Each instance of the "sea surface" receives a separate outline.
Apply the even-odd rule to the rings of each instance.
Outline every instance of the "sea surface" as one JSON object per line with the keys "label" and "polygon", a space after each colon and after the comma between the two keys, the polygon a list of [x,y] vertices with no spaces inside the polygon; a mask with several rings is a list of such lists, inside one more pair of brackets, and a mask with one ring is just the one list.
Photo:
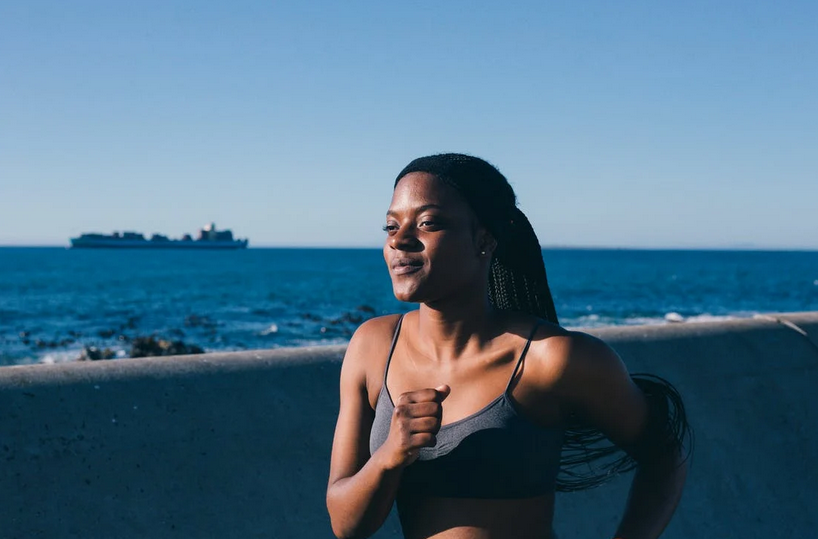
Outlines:
{"label": "sea surface", "polygon": [[[237,251],[109,250],[0,247],[0,365],[75,361],[86,347],[108,348],[118,357],[129,357],[132,339],[148,336],[200,346],[207,351],[236,350],[345,343],[362,320],[378,315],[411,310],[416,306],[397,301],[392,295],[389,277],[379,249],[250,249]],[[818,310],[818,252],[583,249],[544,249],[543,254],[555,303],[562,325],[570,327],[672,323],[750,317],[757,313]]]}

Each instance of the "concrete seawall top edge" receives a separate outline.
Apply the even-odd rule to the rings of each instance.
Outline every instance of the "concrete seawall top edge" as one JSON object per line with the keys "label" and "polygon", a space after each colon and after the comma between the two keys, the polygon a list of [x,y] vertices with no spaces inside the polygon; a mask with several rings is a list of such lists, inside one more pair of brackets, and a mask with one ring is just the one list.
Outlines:
{"label": "concrete seawall top edge", "polygon": [[289,366],[319,363],[340,362],[347,345],[333,345],[290,348],[267,349],[247,351],[210,353],[191,355],[73,362],[0,367],[0,391],[4,387],[26,385],[35,381],[39,384],[89,382],[108,379],[148,378],[163,378],[193,376],[200,376],[209,372],[257,371],[267,369],[278,369]]}
{"label": "concrete seawall top edge", "polygon": [[[145,358],[131,358],[115,360],[72,362],[44,365],[40,364],[0,367],[0,389],[11,386],[18,387],[33,383],[57,384],[110,379],[183,377],[198,376],[211,372],[275,369],[290,366],[341,361],[347,345],[329,345],[304,347],[265,349],[234,352],[218,352],[194,355]],[[614,344],[625,341],[659,341],[692,338],[730,333],[740,333],[766,329],[787,331],[798,330],[818,347],[818,311],[813,312],[772,313],[749,318],[710,322],[671,323],[662,325],[618,326],[598,328],[577,328]]]}

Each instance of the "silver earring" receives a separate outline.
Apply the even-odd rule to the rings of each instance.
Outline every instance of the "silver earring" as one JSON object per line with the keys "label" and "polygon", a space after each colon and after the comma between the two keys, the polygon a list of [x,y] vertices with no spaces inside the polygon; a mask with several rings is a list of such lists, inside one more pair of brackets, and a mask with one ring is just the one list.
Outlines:
{"label": "silver earring", "polygon": [[480,254],[481,256],[485,256],[486,255],[486,251],[481,251]]}

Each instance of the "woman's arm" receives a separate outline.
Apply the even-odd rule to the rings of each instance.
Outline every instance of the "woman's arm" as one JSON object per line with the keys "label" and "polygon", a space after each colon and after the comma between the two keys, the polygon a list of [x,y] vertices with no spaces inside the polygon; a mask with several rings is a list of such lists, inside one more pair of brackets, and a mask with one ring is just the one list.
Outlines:
{"label": "woman's arm", "polygon": [[333,442],[328,489],[326,500],[333,531],[338,538],[369,537],[383,524],[393,505],[400,477],[400,469],[389,469],[384,462],[375,455],[369,459],[368,439],[374,417],[374,412],[368,400],[365,365],[366,358],[372,354],[385,352],[376,344],[381,320],[372,320],[362,325],[353,336],[349,345],[342,365],[340,383],[340,408]]}
{"label": "woman's arm", "polygon": [[375,414],[368,399],[365,365],[373,357],[387,357],[389,340],[384,340],[384,334],[390,335],[395,323],[383,318],[368,321],[356,331],[347,350],[341,372],[340,393],[340,408],[333,444],[327,498],[327,504],[333,531],[338,538],[367,537],[377,531],[386,519],[394,502],[403,468],[418,458],[420,448],[433,446],[436,442],[435,435],[439,431],[442,414],[441,403],[449,393],[448,385],[404,393],[396,400],[387,441],[369,458],[369,438]]}
{"label": "woman's arm", "polygon": [[652,429],[649,420],[650,412],[645,394],[634,383],[618,355],[602,341],[583,333],[573,333],[559,338],[555,348],[562,365],[560,380],[557,387],[567,410],[577,413],[591,426],[598,428],[615,444],[630,451],[639,464],[631,488],[622,520],[615,537],[625,539],[653,539],[659,537],[669,522],[681,497],[686,475],[685,460],[679,449],[663,440],[649,438],[663,435],[662,429]]}

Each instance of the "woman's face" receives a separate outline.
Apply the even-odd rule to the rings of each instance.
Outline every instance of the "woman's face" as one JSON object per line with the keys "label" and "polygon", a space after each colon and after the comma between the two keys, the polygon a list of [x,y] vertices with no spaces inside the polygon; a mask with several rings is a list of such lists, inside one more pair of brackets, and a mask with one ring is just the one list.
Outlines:
{"label": "woman's face", "polygon": [[416,171],[401,178],[396,187],[386,216],[384,258],[389,269],[396,298],[408,302],[435,302],[458,294],[482,291],[481,280],[485,280],[486,255],[481,255],[487,235],[478,224],[474,213],[459,193],[430,174]]}

